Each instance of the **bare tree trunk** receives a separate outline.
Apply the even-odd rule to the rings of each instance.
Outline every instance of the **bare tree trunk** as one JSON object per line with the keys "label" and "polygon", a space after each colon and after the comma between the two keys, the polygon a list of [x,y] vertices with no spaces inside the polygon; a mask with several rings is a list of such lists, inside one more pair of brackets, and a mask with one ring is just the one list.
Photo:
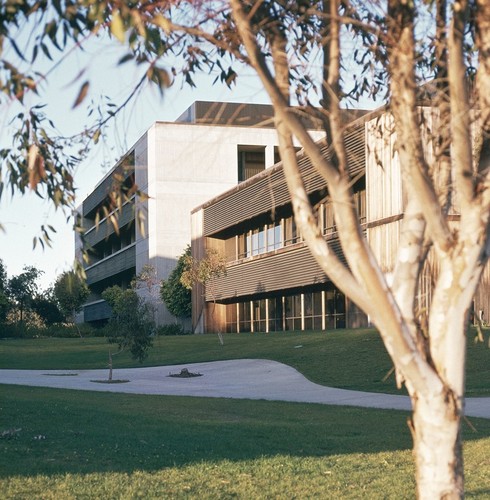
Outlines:
{"label": "bare tree trunk", "polygon": [[464,497],[464,483],[460,423],[461,417],[458,406],[452,397],[452,393],[444,392],[437,395],[422,396],[417,394],[411,397],[414,405],[412,427],[414,446],[414,455],[416,466],[417,495],[419,499],[435,500],[440,499],[459,499]]}
{"label": "bare tree trunk", "polygon": [[79,328],[78,324],[75,319],[75,315],[72,316],[73,321],[73,325],[74,325],[80,338],[83,338],[83,336]]}
{"label": "bare tree trunk", "polygon": [[112,381],[113,377],[113,366],[112,353],[110,349],[109,352],[109,375],[108,380],[111,381]]}

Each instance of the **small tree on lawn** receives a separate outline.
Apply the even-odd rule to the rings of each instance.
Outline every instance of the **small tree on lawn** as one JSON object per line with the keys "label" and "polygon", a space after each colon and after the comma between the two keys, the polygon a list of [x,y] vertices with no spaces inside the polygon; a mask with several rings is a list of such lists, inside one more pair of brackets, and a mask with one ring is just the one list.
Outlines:
{"label": "small tree on lawn", "polygon": [[[184,259],[184,270],[181,277],[181,282],[187,289],[191,290],[194,284],[199,284],[203,286],[205,292],[209,293],[213,301],[212,316],[214,321],[215,308],[216,306],[216,296],[215,279],[220,277],[226,275],[226,258],[215,249],[210,248],[206,250],[205,257],[199,260],[194,259],[190,254],[186,255]],[[222,346],[224,342],[220,329],[217,333]]]}
{"label": "small tree on lawn", "polygon": [[11,278],[8,282],[8,294],[13,301],[19,311],[18,321],[22,325],[24,321],[24,316],[26,309],[30,308],[31,303],[38,290],[37,280],[43,272],[33,266],[26,266],[20,274]]}
{"label": "small tree on lawn", "polygon": [[157,277],[157,272],[154,266],[150,264],[146,264],[142,268],[139,274],[136,275],[131,284],[132,288],[137,291],[141,289],[144,293],[143,299],[151,310],[154,319],[157,309],[157,305],[159,301],[159,287],[160,283]]}
{"label": "small tree on lawn", "polygon": [[10,302],[7,295],[7,288],[8,282],[6,268],[4,264],[2,259],[0,259],[0,324],[5,322],[10,306]]}
{"label": "small tree on lawn", "polygon": [[113,355],[121,353],[125,350],[129,350],[133,358],[141,362],[146,358],[148,349],[152,344],[151,338],[155,331],[155,322],[153,318],[153,313],[152,306],[139,296],[133,288],[124,290],[118,286],[113,286],[106,289],[102,294],[102,298],[108,302],[112,309],[112,316],[109,322],[109,328],[110,332],[109,343],[118,345],[118,351],[113,353],[111,347],[109,350],[109,376],[108,380],[112,382],[113,368]]}
{"label": "small tree on lawn", "polygon": [[58,323],[62,323],[65,318],[60,309],[59,303],[54,295],[54,291],[53,288],[49,288],[41,294],[38,294],[33,298],[31,306],[33,310],[42,320],[46,326],[52,325]]}
{"label": "small tree on lawn", "polygon": [[176,266],[169,276],[168,280],[162,280],[161,284],[160,293],[161,299],[165,304],[170,313],[179,318],[187,318],[191,317],[192,308],[191,297],[191,290],[182,283],[181,278],[186,268],[186,264],[191,255],[191,250],[189,245],[186,249],[179,258]]}
{"label": "small tree on lawn", "polygon": [[78,326],[75,321],[76,314],[78,313],[88,297],[90,293],[89,289],[85,281],[80,278],[76,272],[72,271],[68,271],[59,276],[55,283],[53,292],[61,310],[61,311],[68,320],[75,325],[79,335],[82,336]]}

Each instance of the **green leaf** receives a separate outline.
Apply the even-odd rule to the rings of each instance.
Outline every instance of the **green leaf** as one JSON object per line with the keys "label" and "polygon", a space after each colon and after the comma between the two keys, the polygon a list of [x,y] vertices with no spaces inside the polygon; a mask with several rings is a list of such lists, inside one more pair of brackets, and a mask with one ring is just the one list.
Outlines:
{"label": "green leaf", "polygon": [[129,61],[134,59],[134,57],[133,55],[128,53],[129,54],[124,55],[118,62],[118,65],[121,65]]}

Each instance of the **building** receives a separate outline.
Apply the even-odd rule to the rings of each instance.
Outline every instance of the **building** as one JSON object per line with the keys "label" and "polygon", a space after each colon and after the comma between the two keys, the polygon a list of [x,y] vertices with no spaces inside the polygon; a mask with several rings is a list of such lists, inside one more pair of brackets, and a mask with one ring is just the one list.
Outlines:
{"label": "building", "polygon": [[[229,332],[265,332],[289,330],[319,330],[367,326],[370,320],[331,283],[310,254],[296,229],[282,167],[279,163],[194,209],[192,213],[192,254],[197,259],[203,258],[207,248],[214,248],[227,258],[227,274],[214,279],[213,287],[193,293],[193,329],[198,332],[216,331]],[[345,135],[350,174],[359,218],[367,239],[388,278],[394,267],[401,222],[403,218],[403,187],[388,115],[381,111],[367,115],[352,122]],[[310,161],[299,152],[299,166],[322,232],[340,258],[344,259],[337,234],[327,186],[311,165]],[[474,300],[474,311],[488,319],[490,312],[490,265],[486,266],[482,282]],[[431,279],[436,271],[428,264],[423,273],[419,304],[426,308],[430,303]],[[454,220],[458,220],[457,210],[453,209]],[[329,154],[326,145],[322,154]]]}
{"label": "building", "polygon": [[[91,295],[79,320],[95,324],[106,321],[111,313],[109,306],[101,298],[102,290],[113,285],[128,286],[132,279],[147,263],[155,268],[158,280],[166,279],[174,268],[178,258],[191,242],[190,213],[193,208],[273,165],[279,160],[276,135],[270,106],[249,104],[213,103],[199,101],[195,103],[174,122],[155,122],[85,199],[79,210],[85,231],[83,240],[76,238],[76,251],[79,256],[83,245],[89,250],[90,259],[85,269]],[[149,196],[145,201],[133,194],[122,206],[114,210],[110,202],[112,192],[121,186],[130,192],[135,185]],[[174,322],[175,318],[159,302],[157,319],[159,324]],[[118,217],[118,232],[112,223],[112,217]],[[311,131],[316,140],[322,137],[322,132]],[[144,217],[142,225],[135,222]],[[153,298],[159,297],[156,289]]]}

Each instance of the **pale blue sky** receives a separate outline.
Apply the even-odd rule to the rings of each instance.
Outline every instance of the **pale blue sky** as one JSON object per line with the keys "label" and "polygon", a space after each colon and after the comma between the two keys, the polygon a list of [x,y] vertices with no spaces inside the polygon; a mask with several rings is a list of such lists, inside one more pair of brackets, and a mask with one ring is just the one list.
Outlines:
{"label": "pale blue sky", "polygon": [[[157,120],[174,121],[194,100],[212,100],[256,102],[267,103],[266,97],[252,76],[242,75],[237,86],[230,90],[221,84],[212,85],[213,77],[199,77],[197,89],[182,88],[179,82],[166,91],[162,99],[156,87],[148,85],[134,103],[130,104],[110,126],[108,140],[95,145],[89,159],[81,164],[74,176],[78,190],[78,204],[90,192],[111,165]],[[72,267],[74,256],[74,239],[70,222],[66,222],[67,215],[55,210],[50,203],[41,200],[33,193],[11,197],[5,191],[0,204],[0,221],[6,231],[0,234],[0,258],[4,261],[9,276],[19,274],[25,265],[33,265],[45,272],[39,282],[42,289],[52,284],[58,274]],[[81,130],[86,122],[84,109],[91,99],[97,100],[101,94],[108,95],[116,102],[123,100],[140,76],[140,71],[129,65],[118,67],[117,62],[121,56],[121,48],[113,42],[99,46],[94,45],[88,48],[86,53],[75,52],[50,76],[42,102],[48,103],[47,112],[54,117],[55,124],[63,135],[69,135]],[[0,144],[9,144],[11,132],[6,125],[19,109],[15,103],[0,107]],[[33,250],[33,237],[38,235],[41,224],[51,224],[57,231],[51,248],[47,247],[43,250],[39,245]],[[91,80],[91,90],[84,104],[77,110],[71,109],[81,83],[87,79]],[[39,100],[33,95],[28,97],[27,103],[34,106]],[[72,82],[82,68],[85,72],[78,81]]]}

